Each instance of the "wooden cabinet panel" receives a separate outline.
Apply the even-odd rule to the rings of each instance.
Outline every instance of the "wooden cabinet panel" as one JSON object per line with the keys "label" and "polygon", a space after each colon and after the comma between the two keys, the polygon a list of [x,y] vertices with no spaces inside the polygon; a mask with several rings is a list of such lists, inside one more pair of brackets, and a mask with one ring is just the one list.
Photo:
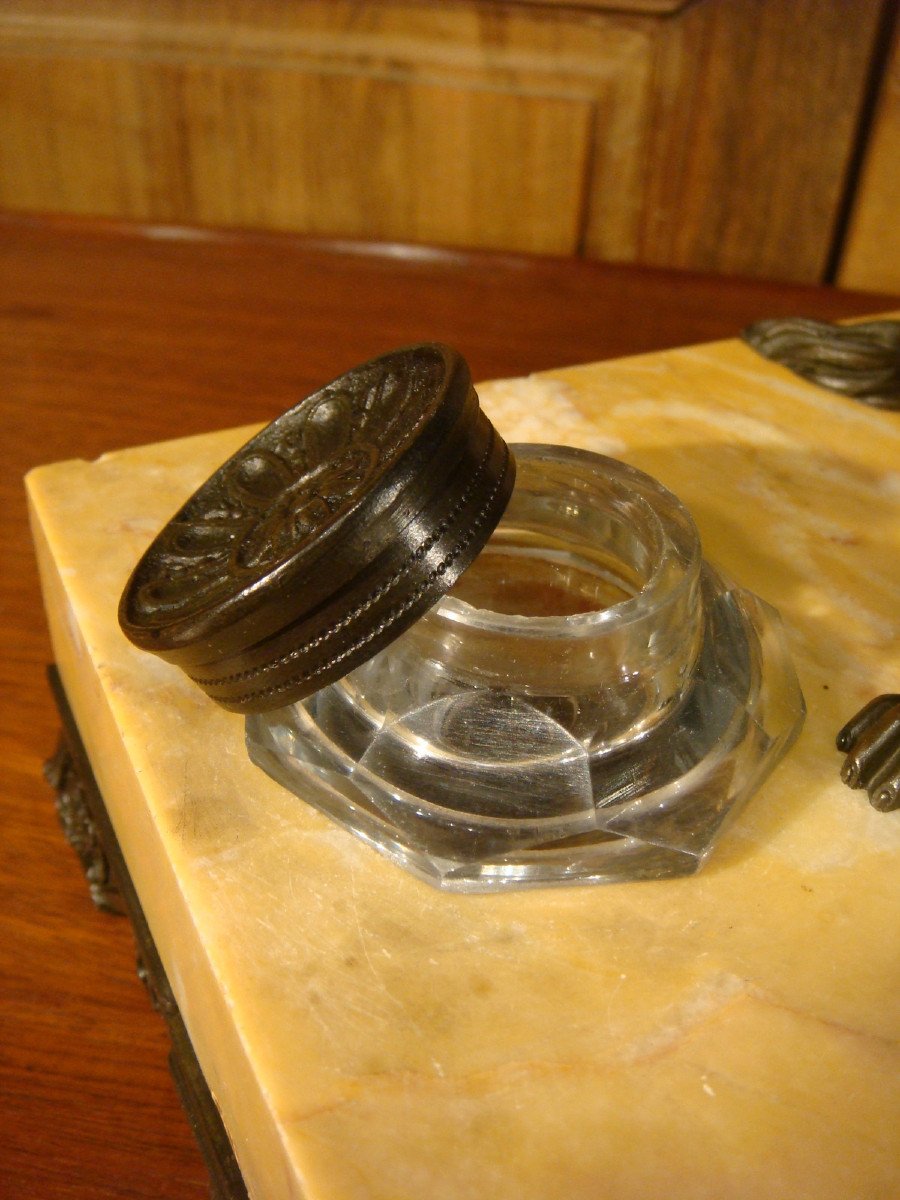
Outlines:
{"label": "wooden cabinet panel", "polygon": [[851,216],[847,238],[838,274],[840,286],[896,293],[900,288],[900,25],[894,31],[891,55],[880,89],[874,120]]}
{"label": "wooden cabinet panel", "polygon": [[820,280],[829,252],[882,0],[621,0],[617,3],[549,4],[456,0],[435,4],[388,0],[9,0],[0,11],[0,205],[15,209],[90,213],[187,224],[218,224],[566,254],[806,281]]}
{"label": "wooden cabinet panel", "polygon": [[19,21],[0,15],[0,121],[0,204],[13,208],[56,210],[178,222],[220,224],[569,254],[580,246],[593,122],[599,96],[621,96],[626,123],[636,106],[628,92],[635,59],[649,59],[649,38],[628,19],[550,21],[543,15],[469,4],[433,9],[414,4],[294,3],[179,5],[172,2],[93,5],[90,20],[73,1],[54,4],[52,17],[23,3]]}
{"label": "wooden cabinet panel", "polygon": [[[121,59],[51,59],[43,62],[40,73],[13,79],[10,64],[0,64],[0,86],[18,94],[21,108],[8,116],[0,156],[0,204],[176,222],[246,226],[354,236],[570,253],[578,242],[582,181],[591,118],[590,103],[580,98],[533,95],[357,75],[318,74],[249,65],[143,63],[139,72]],[[39,124],[29,119],[29,110],[39,106],[47,119]],[[98,138],[108,143],[97,153]]]}
{"label": "wooden cabinet panel", "polygon": [[[702,0],[661,29],[654,80],[645,184],[636,254],[638,261],[745,275],[802,280],[821,280],[826,267],[861,107],[879,16],[881,0]],[[610,256],[602,219],[589,231],[588,249],[600,256]]]}
{"label": "wooden cabinet panel", "polygon": [[[246,68],[185,72],[184,97],[188,121],[188,156],[201,177],[216,184],[196,194],[195,213],[200,222],[251,225],[325,233],[515,249],[525,245],[537,251],[569,253],[578,237],[580,183],[588,141],[589,107],[584,101],[361,76],[311,75]],[[250,176],[253,188],[241,185]]]}

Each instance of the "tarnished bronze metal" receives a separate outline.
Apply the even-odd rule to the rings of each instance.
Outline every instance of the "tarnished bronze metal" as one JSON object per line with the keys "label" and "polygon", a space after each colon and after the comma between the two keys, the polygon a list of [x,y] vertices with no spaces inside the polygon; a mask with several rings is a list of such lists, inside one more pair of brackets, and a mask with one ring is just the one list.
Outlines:
{"label": "tarnished bronze metal", "polygon": [[806,318],[762,320],[745,328],[740,337],[763,356],[784,366],[812,382],[877,407],[892,409],[900,409],[900,322],[893,320],[873,321],[845,326]]}
{"label": "tarnished bronze metal", "polygon": [[840,731],[836,740],[837,749],[843,751],[846,755],[841,771],[842,780],[851,788],[865,788],[872,806],[881,811],[891,811],[900,807],[900,694],[885,694],[875,698],[856,714]]}
{"label": "tarnished bronze metal", "polygon": [[119,885],[106,853],[88,795],[68,740],[63,732],[52,757],[44,763],[44,777],[54,790],[57,813],[65,836],[80,860],[92,901],[100,910],[121,915],[125,910]]}
{"label": "tarnished bronze metal", "polygon": [[159,534],[137,566],[121,600],[119,615],[121,628],[135,644],[181,666],[214,700],[232,711],[260,711],[296,701],[349,672],[395,638],[440,598],[479,553],[503,512],[512,489],[515,466],[507,448],[479,407],[466,363],[456,351],[438,344],[424,344],[388,354],[351,370],[285,413],[238,451],[191,498]]}

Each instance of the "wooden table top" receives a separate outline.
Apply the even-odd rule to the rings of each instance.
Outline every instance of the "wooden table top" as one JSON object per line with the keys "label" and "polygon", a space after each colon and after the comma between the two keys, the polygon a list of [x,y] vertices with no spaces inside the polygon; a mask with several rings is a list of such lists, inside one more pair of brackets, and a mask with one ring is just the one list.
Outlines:
{"label": "wooden table top", "polygon": [[0,626],[3,709],[0,755],[4,871],[0,875],[0,1091],[6,1106],[0,1137],[0,1195],[72,1200],[122,1197],[173,1200],[208,1195],[205,1170],[167,1072],[167,1036],[134,973],[133,944],[128,922],[94,911],[76,859],[64,842],[40,767],[54,747],[58,722],[43,674],[50,655],[26,521],[22,476],[32,465],[274,417],[308,391],[377,352],[419,340],[444,340],[463,350],[478,380],[736,335],[747,322],[767,316],[805,315],[832,319],[896,309],[898,298],[568,261],[78,221],[0,216],[0,396],[3,436]]}

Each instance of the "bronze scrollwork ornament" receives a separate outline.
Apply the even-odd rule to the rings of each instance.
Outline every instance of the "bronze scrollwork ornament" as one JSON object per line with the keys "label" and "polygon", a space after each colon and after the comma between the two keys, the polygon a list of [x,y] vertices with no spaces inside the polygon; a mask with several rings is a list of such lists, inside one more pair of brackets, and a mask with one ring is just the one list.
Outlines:
{"label": "bronze scrollwork ornament", "polygon": [[872,806],[879,811],[892,811],[900,808],[900,694],[885,694],[876,697],[851,718],[837,735],[836,748],[846,754],[841,770],[841,778],[850,788],[865,788]]}
{"label": "bronze scrollwork ornament", "polygon": [[879,320],[850,325],[838,325],[828,322],[799,317],[763,320],[744,328],[741,335],[744,341],[763,356],[789,369],[813,383],[878,408],[900,410],[900,322],[893,320]]}

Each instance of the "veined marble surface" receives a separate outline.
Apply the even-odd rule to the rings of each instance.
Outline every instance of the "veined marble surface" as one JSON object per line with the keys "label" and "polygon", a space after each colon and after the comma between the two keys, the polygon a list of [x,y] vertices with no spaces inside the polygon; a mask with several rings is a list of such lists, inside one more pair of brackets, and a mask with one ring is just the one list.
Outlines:
{"label": "veined marble surface", "polygon": [[900,953],[900,813],[880,814],[840,783],[835,731],[871,695],[900,687],[898,556],[900,544],[900,418],[818,390],[733,341],[481,385],[483,405],[508,440],[570,443],[619,457],[658,477],[692,509],[710,561],[781,609],[810,711],[800,741],[737,820],[699,876],[661,882],[472,896],[438,893],[407,874],[271,782],[244,757],[242,719],[217,709],[178,670],[132,648],[118,631],[115,608],[128,574],[153,534],[199,483],[253,431],[231,431],[40,468],[29,477],[36,544],[57,661],[118,835],[185,1020],[255,1200],[471,1200],[770,1200],[882,1200],[900,1194]]}

